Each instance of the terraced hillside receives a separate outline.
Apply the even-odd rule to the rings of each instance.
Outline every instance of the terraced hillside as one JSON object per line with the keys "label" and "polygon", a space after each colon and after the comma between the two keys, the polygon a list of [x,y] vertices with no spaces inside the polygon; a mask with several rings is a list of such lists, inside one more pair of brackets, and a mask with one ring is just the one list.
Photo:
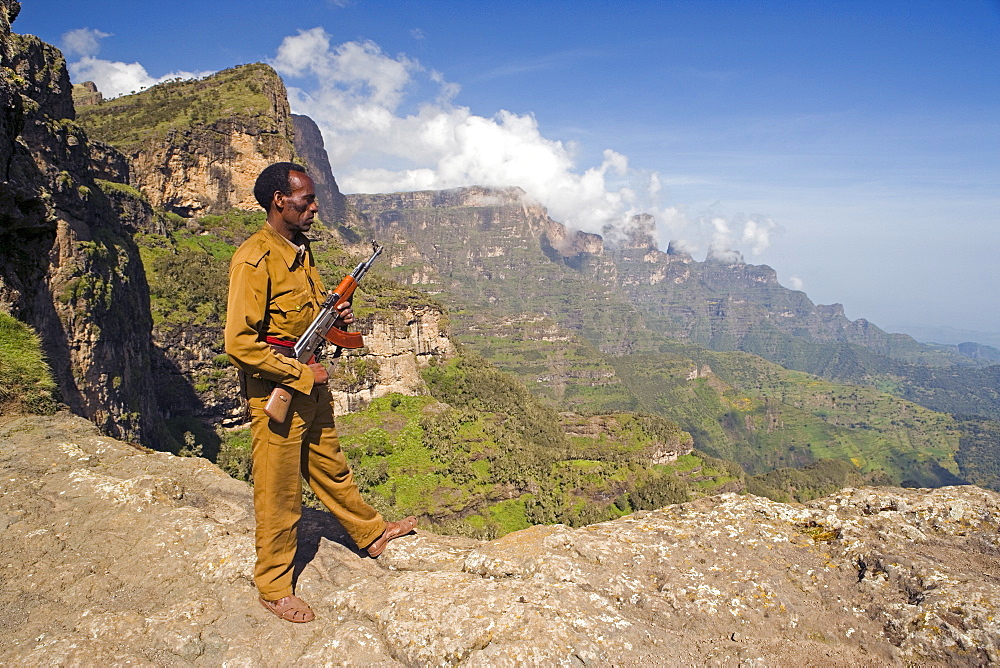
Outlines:
{"label": "terraced hillside", "polygon": [[[394,277],[436,295],[452,309],[456,337],[504,369],[517,374],[529,387],[561,409],[581,412],[618,409],[646,411],[679,421],[701,451],[738,462],[754,475],[783,467],[799,467],[830,458],[852,462],[862,473],[883,474],[898,484],[940,485],[961,480],[957,459],[962,430],[947,411],[936,412],[906,399],[939,408],[972,404],[978,420],[989,422],[996,404],[991,395],[971,391],[982,378],[989,379],[999,367],[975,368],[975,362],[952,351],[922,346],[908,337],[886,334],[867,322],[848,323],[839,307],[815,306],[804,294],[780,287],[769,268],[712,260],[701,263],[678,251],[659,252],[639,226],[614,249],[605,249],[603,238],[568,231],[516,189],[467,188],[452,191],[348,196],[382,237],[394,241]],[[757,352],[793,367],[816,367],[827,378],[789,370],[737,349],[759,344]],[[921,381],[935,372],[957,380],[952,386]],[[641,294],[656,294],[665,307],[658,311]],[[864,404],[866,409],[845,420],[845,413]]]}

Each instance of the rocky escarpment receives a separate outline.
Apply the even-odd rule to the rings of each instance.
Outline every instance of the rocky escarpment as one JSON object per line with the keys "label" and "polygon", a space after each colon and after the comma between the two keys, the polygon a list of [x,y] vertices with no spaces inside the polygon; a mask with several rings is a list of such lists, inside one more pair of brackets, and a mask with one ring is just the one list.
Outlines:
{"label": "rocky escarpment", "polygon": [[[376,195],[352,195],[347,198],[371,219],[377,230],[388,230],[398,237],[416,241],[424,263],[446,275],[463,262],[475,265],[478,255],[493,257],[533,246],[551,261],[570,267],[603,288],[621,292],[649,318],[650,325],[670,338],[696,343],[720,350],[749,350],[765,355],[767,347],[758,340],[799,340],[808,344],[852,343],[879,354],[907,360],[918,355],[944,363],[962,362],[958,355],[947,359],[903,335],[888,334],[865,320],[848,321],[841,305],[815,305],[804,293],[780,286],[775,271],[766,265],[747,265],[737,253],[715,253],[703,262],[695,261],[674,242],[666,252],[659,250],[653,217],[644,214],[635,216],[621,226],[606,226],[601,235],[579,232],[549,218],[547,211],[518,188],[469,187],[450,190]],[[442,237],[456,236],[477,241],[467,247],[469,258],[451,258]],[[407,267],[415,262],[403,260]]]}
{"label": "rocky escarpment", "polygon": [[419,373],[434,360],[442,361],[454,355],[457,350],[448,336],[446,319],[440,308],[428,305],[417,306],[403,306],[398,310],[380,313],[378,317],[367,319],[364,328],[365,348],[360,358],[351,356],[332,363],[333,377],[331,388],[337,413],[352,412],[368,404],[371,400],[393,393],[418,396],[426,391],[426,386]]}
{"label": "rocky escarpment", "polygon": [[73,85],[73,100],[76,108],[99,104],[103,101],[103,95],[97,88],[93,81],[87,81],[82,83]]}
{"label": "rocky escarpment", "polygon": [[[500,317],[526,323],[539,314],[604,353],[618,357],[663,349],[663,339],[715,350],[749,352],[790,369],[811,373],[836,382],[890,388],[894,394],[938,411],[994,419],[998,415],[995,369],[974,369],[991,361],[966,357],[954,350],[920,344],[906,335],[886,333],[865,319],[848,320],[841,305],[817,305],[804,293],[783,287],[770,267],[745,263],[734,253],[716,253],[704,261],[696,261],[675,242],[664,252],[658,249],[649,216],[636,216],[623,229],[609,229],[605,236],[582,234],[550,219],[545,209],[514,188],[496,189],[473,187],[442,191],[347,196],[370,220],[377,234],[392,241],[391,257],[396,279],[435,294],[455,313],[455,332],[473,345],[487,345],[470,337],[483,335],[517,341],[529,333],[497,325]],[[572,385],[574,378],[548,369],[530,379],[531,364],[520,364],[526,378],[558,396],[564,383]],[[510,358],[510,354],[483,352],[494,361]]]}
{"label": "rocky escarpment", "polygon": [[0,658],[9,664],[307,665],[559,665],[983,665],[1000,661],[1000,564],[1000,495],[969,486],[934,490],[850,489],[805,505],[776,503],[752,496],[721,495],[576,529],[539,525],[487,543],[418,532],[393,542],[379,561],[363,558],[328,515],[306,509],[300,538],[297,591],[316,609],[318,621],[303,626],[281,622],[258,606],[250,575],[254,558],[250,490],[203,460],[142,451],[104,437],[84,420],[61,413],[53,418],[24,418],[0,428],[0,518],[4,616]]}
{"label": "rocky escarpment", "polygon": [[231,207],[254,209],[258,207],[251,191],[257,176],[269,163],[295,160],[294,133],[284,84],[271,67],[261,64],[251,64],[225,70],[203,80],[166,82],[143,92],[81,108],[81,122],[93,136],[115,146],[128,157],[131,169],[131,184],[141,190],[155,207],[188,216],[222,212]]}
{"label": "rocky escarpment", "polygon": [[333,174],[321,132],[315,121],[307,116],[291,114],[294,131],[294,146],[297,153],[302,159],[315,183],[318,203],[320,207],[320,219],[339,231],[343,240],[350,244],[367,242],[366,233],[367,225],[363,218],[340,191]]}
{"label": "rocky escarpment", "polygon": [[58,381],[61,399],[79,414],[87,416],[113,435],[134,440],[146,440],[161,430],[156,402],[148,382],[152,358],[148,289],[137,249],[114,201],[106,196],[97,177],[124,181],[129,176],[111,148],[94,144],[76,123],[70,83],[63,57],[57,50],[34,37],[11,34],[9,19],[17,15],[18,3],[1,0],[0,5],[0,46],[3,56],[0,84],[3,111],[0,141],[0,305],[18,319],[31,324],[42,338],[44,349]]}

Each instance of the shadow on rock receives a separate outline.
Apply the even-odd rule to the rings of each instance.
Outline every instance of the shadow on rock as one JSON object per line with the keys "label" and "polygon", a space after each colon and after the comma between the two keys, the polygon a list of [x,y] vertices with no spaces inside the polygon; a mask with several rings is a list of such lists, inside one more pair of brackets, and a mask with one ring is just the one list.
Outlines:
{"label": "shadow on rock", "polygon": [[293,581],[297,581],[303,569],[311,563],[319,551],[322,538],[340,545],[351,551],[360,557],[368,557],[367,552],[357,547],[347,532],[331,513],[304,506],[298,532],[298,544],[294,566]]}

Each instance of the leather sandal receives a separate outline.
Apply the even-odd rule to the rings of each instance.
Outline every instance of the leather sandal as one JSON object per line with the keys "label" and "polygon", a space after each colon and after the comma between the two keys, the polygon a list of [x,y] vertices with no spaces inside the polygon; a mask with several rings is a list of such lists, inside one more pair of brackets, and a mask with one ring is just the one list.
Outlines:
{"label": "leather sandal", "polygon": [[294,595],[289,595],[274,601],[268,601],[261,596],[259,601],[263,607],[282,619],[294,623],[304,623],[313,621],[315,615],[309,606],[301,599]]}
{"label": "leather sandal", "polygon": [[389,541],[407,534],[411,533],[417,525],[417,519],[413,516],[409,516],[398,522],[387,522],[385,529],[382,535],[367,547],[367,551],[370,556],[376,558],[383,552],[386,546]]}

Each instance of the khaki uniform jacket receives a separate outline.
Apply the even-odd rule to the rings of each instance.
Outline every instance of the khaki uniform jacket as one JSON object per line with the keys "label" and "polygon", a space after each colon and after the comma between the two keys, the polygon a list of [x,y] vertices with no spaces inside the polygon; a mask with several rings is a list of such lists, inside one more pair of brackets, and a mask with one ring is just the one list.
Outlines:
{"label": "khaki uniform jacket", "polygon": [[293,358],[275,354],[265,340],[268,336],[294,342],[303,334],[317,314],[326,295],[306,238],[300,234],[295,240],[306,247],[301,253],[267,223],[263,228],[241,245],[231,259],[227,319],[224,336],[226,352],[234,364],[249,376],[280,383],[306,394],[313,390],[314,377],[311,369]]}

